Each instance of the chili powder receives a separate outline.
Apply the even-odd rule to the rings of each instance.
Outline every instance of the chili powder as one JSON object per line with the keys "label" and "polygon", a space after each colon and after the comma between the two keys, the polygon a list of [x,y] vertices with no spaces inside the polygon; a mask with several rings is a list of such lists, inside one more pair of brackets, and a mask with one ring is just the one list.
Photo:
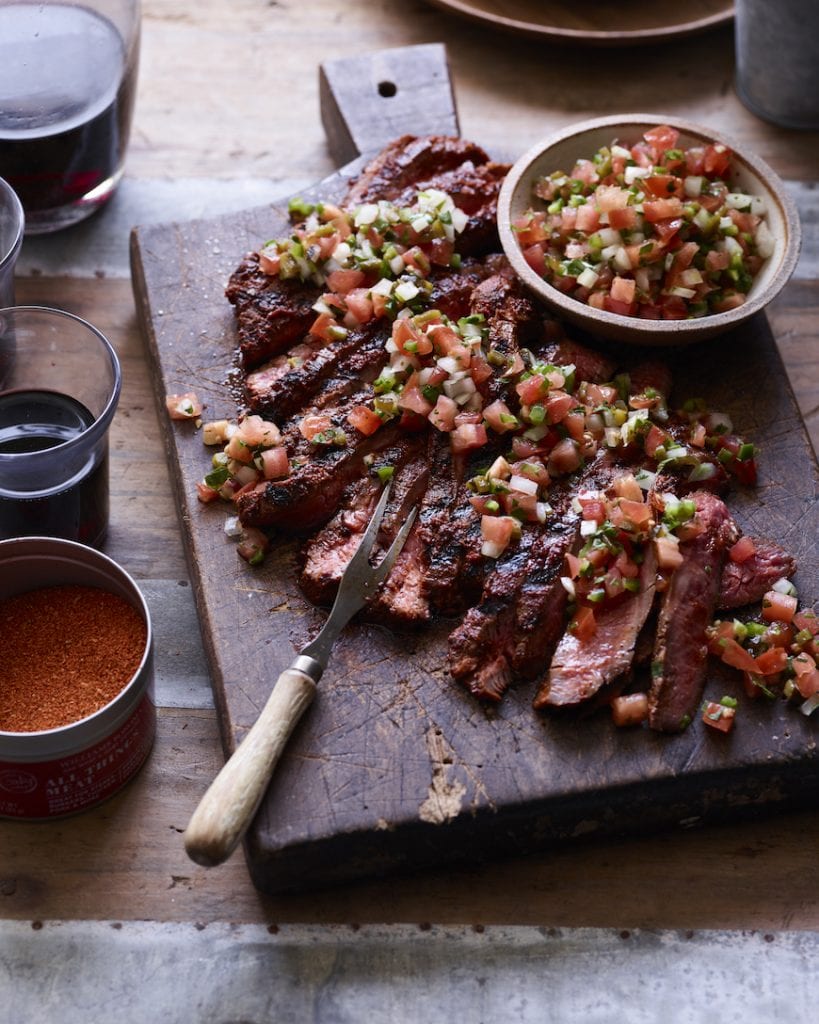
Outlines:
{"label": "chili powder", "polygon": [[65,585],[38,589],[0,600],[0,731],[21,733],[53,729],[79,721],[99,710],[116,697],[136,673],[145,651],[148,629],[140,613],[121,596],[99,588],[77,585]]}

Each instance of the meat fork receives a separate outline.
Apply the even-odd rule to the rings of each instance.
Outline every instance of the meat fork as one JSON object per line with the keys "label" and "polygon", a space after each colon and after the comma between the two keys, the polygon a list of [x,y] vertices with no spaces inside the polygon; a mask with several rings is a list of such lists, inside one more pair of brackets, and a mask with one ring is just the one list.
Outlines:
{"label": "meat fork", "polygon": [[245,738],[225,764],[194,811],[185,833],[185,848],[191,859],[205,866],[214,866],[226,860],[243,836],[258,808],[289,736],[315,696],[316,685],[326,668],[334,642],[356,612],[369,602],[388,575],[406,540],[418,510],[413,508],[382,560],[374,566],[369,562],[391,489],[387,483],[358,547],[343,574],[334,604],[322,629],[279,677],[261,713]]}

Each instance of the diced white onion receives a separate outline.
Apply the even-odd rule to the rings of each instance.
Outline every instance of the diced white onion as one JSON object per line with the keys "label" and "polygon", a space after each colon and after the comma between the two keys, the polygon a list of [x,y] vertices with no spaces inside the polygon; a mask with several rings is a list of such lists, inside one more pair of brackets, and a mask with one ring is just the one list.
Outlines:
{"label": "diced white onion", "polygon": [[740,210],[749,210],[752,204],[752,196],[742,193],[728,193],[725,198],[726,205],[731,209]]}
{"label": "diced white onion", "polygon": [[772,590],[788,596],[795,597],[797,596],[797,592],[796,588],[791,581],[784,577],[773,583]]}
{"label": "diced white onion", "polygon": [[652,167],[643,167],[636,165],[629,165],[624,170],[624,180],[627,185],[633,184],[636,180],[651,176],[653,169]]}
{"label": "diced white onion", "polygon": [[700,196],[702,192],[703,176],[697,176],[689,175],[684,178],[684,190],[686,197],[693,198]]}
{"label": "diced white onion", "polygon": [[574,581],[568,577],[560,577],[560,582],[564,589],[571,598],[575,598],[576,594]]}
{"label": "diced white onion", "polygon": [[241,536],[243,529],[238,516],[230,516],[226,518],[223,529],[226,535],[230,537],[236,537]]}
{"label": "diced white onion", "polygon": [[593,288],[597,281],[599,276],[592,268],[588,267],[577,277],[577,283],[581,286],[587,288]]}
{"label": "diced white onion", "polygon": [[517,491],[529,495],[533,495],[537,494],[538,488],[537,482],[526,477],[517,474],[510,476],[509,483],[510,490]]}
{"label": "diced white onion", "polygon": [[595,520],[582,520],[580,526],[580,533],[582,537],[588,537],[594,535],[597,530],[598,525]]}

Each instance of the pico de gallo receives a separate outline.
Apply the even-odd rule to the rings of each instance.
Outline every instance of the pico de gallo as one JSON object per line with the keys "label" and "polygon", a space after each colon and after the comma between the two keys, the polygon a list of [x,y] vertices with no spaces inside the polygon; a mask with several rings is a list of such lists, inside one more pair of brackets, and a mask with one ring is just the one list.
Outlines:
{"label": "pico de gallo", "polygon": [[[744,693],[750,698],[783,696],[798,703],[803,714],[809,715],[819,707],[819,616],[810,608],[799,609],[798,595],[792,581],[782,578],[763,597],[759,616],[747,619],[715,620],[707,631],[709,652],[741,673]],[[703,721],[714,728],[727,731],[732,727],[735,716],[706,705],[703,710]],[[753,543],[750,538],[741,538],[728,555],[740,561],[753,555]]]}
{"label": "pico de gallo", "polygon": [[763,262],[774,252],[774,237],[766,220],[764,199],[738,190],[732,185],[732,152],[721,143],[680,147],[678,130],[666,125],[649,129],[634,146],[614,141],[589,158],[580,158],[570,172],[560,170],[538,179],[533,189],[537,202],[512,224],[527,263],[538,274],[557,289],[599,310],[649,319],[690,319],[741,307]]}
{"label": "pico de gallo", "polygon": [[385,200],[363,204],[347,211],[331,203],[307,203],[299,199],[290,201],[291,216],[302,218],[289,237],[268,241],[259,252],[259,267],[264,273],[285,280],[297,278],[328,289],[313,306],[318,315],[309,333],[327,342],[345,337],[349,330],[377,317],[393,318],[405,309],[418,313],[426,307],[432,286],[428,279],[432,267],[459,267],[460,259],[454,243],[468,222],[467,214],[457,208],[449,195],[437,189],[418,191],[415,203],[405,208]]}

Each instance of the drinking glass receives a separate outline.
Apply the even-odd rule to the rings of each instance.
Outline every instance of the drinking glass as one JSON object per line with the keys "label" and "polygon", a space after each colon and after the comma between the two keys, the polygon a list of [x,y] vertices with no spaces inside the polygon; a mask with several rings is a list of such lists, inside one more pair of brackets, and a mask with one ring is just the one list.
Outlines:
{"label": "drinking glass", "polygon": [[0,173],[18,193],[26,214],[26,233],[33,234],[58,230],[85,218],[110,199],[122,175],[134,104],[140,37],[140,0],[62,0],[42,3],[29,0],[0,0]]}
{"label": "drinking glass", "polygon": [[108,431],[118,403],[121,386],[121,368],[115,352],[105,337],[86,321],[62,311],[40,307],[20,306],[0,311],[0,539],[25,536],[51,536],[99,547],[106,536],[109,508],[108,467]]}
{"label": "drinking glass", "polygon": [[0,177],[0,307],[10,306],[14,304],[14,276],[17,259],[22,245],[24,228],[24,213],[19,199],[12,188]]}

